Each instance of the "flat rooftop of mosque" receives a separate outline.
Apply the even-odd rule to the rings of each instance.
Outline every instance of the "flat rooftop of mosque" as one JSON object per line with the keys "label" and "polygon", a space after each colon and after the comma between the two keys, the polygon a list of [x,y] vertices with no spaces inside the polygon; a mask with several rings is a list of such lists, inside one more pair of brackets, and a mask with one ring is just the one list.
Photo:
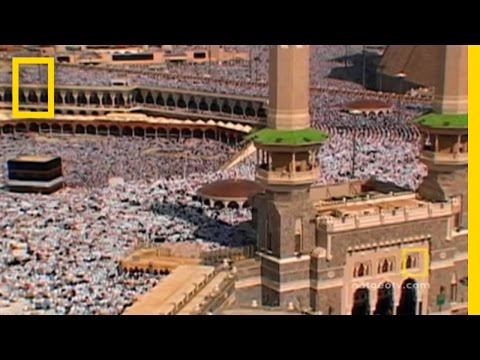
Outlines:
{"label": "flat rooftop of mosque", "polygon": [[391,183],[371,179],[367,181],[359,181],[331,186],[328,185],[317,187],[317,192],[321,195],[314,200],[315,207],[319,216],[323,217],[342,218],[346,216],[360,216],[390,212],[393,212],[400,209],[417,209],[428,208],[430,202],[420,199],[414,191],[400,187]]}
{"label": "flat rooftop of mosque", "polygon": [[332,233],[337,232],[348,231],[390,224],[397,224],[417,220],[424,220],[434,218],[449,216],[460,212],[460,200],[456,198],[443,202],[432,202],[420,199],[417,194],[412,191],[396,192],[381,192],[369,191],[368,193],[360,192],[355,195],[351,195],[340,200],[337,195],[335,199],[329,198],[320,199],[314,203],[317,211],[317,223],[326,226],[327,231]]}
{"label": "flat rooftop of mosque", "polygon": [[13,161],[18,162],[34,162],[43,163],[48,162],[54,160],[58,158],[57,156],[41,155],[23,155],[14,159]]}
{"label": "flat rooftop of mosque", "polygon": [[347,201],[336,202],[321,202],[316,204],[319,216],[330,216],[334,217],[353,216],[360,216],[374,214],[378,213],[403,209],[411,209],[427,207],[429,202],[416,198],[416,194],[412,193],[410,194],[406,193],[402,195],[383,196],[375,197],[377,196],[353,198]]}

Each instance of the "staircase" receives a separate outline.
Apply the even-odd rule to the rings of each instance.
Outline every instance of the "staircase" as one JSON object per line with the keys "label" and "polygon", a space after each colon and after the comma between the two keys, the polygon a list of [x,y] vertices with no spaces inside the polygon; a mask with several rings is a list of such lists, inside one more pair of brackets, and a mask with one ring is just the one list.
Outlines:
{"label": "staircase", "polygon": [[248,157],[254,153],[256,148],[255,147],[253,143],[254,142],[249,142],[243,149],[238,152],[225,164],[221,167],[221,171],[227,171],[234,167],[234,166],[248,158]]}

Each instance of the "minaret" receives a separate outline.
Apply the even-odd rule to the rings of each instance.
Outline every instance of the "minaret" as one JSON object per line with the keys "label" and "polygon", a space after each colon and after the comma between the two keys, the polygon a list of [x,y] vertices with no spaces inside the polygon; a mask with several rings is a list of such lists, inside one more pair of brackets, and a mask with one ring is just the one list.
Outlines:
{"label": "minaret", "polygon": [[310,128],[311,124],[309,110],[309,86],[310,82],[309,75],[309,47],[302,45],[281,45],[270,47],[269,68],[269,104],[267,122],[268,127],[272,129],[285,130],[297,130]]}
{"label": "minaret", "polygon": [[309,101],[309,46],[301,45],[271,45],[270,50],[268,127],[255,133],[251,137],[257,147],[257,162],[256,179],[265,187],[266,192],[256,197],[254,202],[255,214],[257,218],[257,239],[261,262],[262,304],[268,306],[287,306],[291,303],[295,306],[303,308],[308,307],[310,302],[309,281],[310,253],[315,247],[315,221],[316,211],[310,199],[310,187],[319,177],[318,150],[327,137],[323,132],[310,128]]}
{"label": "minaret", "polygon": [[440,54],[441,58],[437,84],[435,88],[435,93],[434,108],[436,113],[443,114],[466,114],[468,111],[468,46],[462,45],[445,45],[439,46],[441,49]]}
{"label": "minaret", "polygon": [[433,201],[443,201],[457,197],[461,202],[461,210],[457,219],[457,227],[468,228],[468,91],[468,46],[444,45],[441,52],[443,57],[438,72],[438,85],[435,89],[434,113],[425,115],[415,121],[422,135],[422,142],[421,159],[428,167],[428,174],[418,190],[421,197]]}

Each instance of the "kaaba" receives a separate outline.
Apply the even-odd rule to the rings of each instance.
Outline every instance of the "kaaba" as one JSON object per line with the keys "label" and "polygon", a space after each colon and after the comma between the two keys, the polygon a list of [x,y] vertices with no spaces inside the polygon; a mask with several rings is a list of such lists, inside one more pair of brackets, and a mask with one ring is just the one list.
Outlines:
{"label": "kaaba", "polygon": [[7,180],[7,186],[10,191],[17,192],[29,192],[49,194],[54,192],[63,187],[64,181],[62,169],[62,161],[60,157],[31,155],[27,156],[21,156],[7,162],[8,175]]}

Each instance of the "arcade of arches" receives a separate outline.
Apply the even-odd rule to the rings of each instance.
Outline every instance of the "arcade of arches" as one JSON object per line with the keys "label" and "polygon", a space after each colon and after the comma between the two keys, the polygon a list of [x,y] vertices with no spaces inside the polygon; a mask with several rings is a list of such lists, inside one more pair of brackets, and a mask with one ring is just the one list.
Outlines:
{"label": "arcade of arches", "polygon": [[[418,315],[422,314],[422,309],[423,305],[422,301],[418,299],[418,287],[417,283],[414,279],[408,278],[402,284],[400,289],[396,289],[391,282],[386,282],[380,285],[377,290],[375,309],[372,315]],[[371,290],[365,287],[361,287],[354,292],[353,299],[353,304],[351,312],[352,315],[371,315]],[[400,291],[400,299],[399,304],[395,309],[395,291]]]}
{"label": "arcade of arches", "polygon": [[198,190],[197,195],[198,199],[208,206],[216,208],[223,208],[225,207],[237,209],[242,208],[248,208],[251,206],[250,199],[256,195],[261,193],[265,190],[261,185],[256,182],[244,179],[231,179],[229,180],[221,180],[205,185]]}
{"label": "arcade of arches", "polygon": [[231,145],[235,145],[242,141],[244,134],[239,132],[218,127],[212,126],[184,126],[177,124],[172,125],[164,124],[157,124],[127,123],[123,124],[119,121],[115,122],[90,121],[86,122],[76,121],[54,121],[56,122],[44,121],[39,122],[33,121],[24,121],[0,123],[0,134],[9,134],[30,132],[48,134],[66,134],[89,135],[112,136],[132,136],[150,138],[160,137],[174,139],[199,138],[217,140]]}
{"label": "arcade of arches", "polygon": [[[170,90],[149,88],[122,89],[94,88],[86,87],[78,88],[72,87],[72,89],[66,88],[57,88],[54,93],[56,113],[64,113],[62,107],[70,108],[75,107],[80,108],[78,113],[93,114],[101,114],[107,109],[125,109],[136,110],[163,109],[171,111],[177,111],[209,114],[244,119],[249,119],[253,121],[261,121],[266,118],[266,101],[260,98],[256,99],[229,95],[220,96],[213,94]],[[31,86],[27,88],[21,88],[19,92],[19,102],[23,109],[32,106],[29,111],[38,111],[47,106],[48,100],[47,89],[41,86]],[[12,103],[12,91],[10,87],[0,86],[0,103]]]}
{"label": "arcade of arches", "polygon": [[356,315],[369,315],[373,314],[382,315],[418,315],[426,313],[429,299],[429,274],[424,272],[424,268],[429,266],[422,254],[427,251],[430,235],[425,235],[415,242],[415,247],[408,252],[403,252],[401,247],[388,245],[381,248],[374,246],[366,250],[352,250],[347,256],[344,276],[347,284],[343,298],[344,313]]}

